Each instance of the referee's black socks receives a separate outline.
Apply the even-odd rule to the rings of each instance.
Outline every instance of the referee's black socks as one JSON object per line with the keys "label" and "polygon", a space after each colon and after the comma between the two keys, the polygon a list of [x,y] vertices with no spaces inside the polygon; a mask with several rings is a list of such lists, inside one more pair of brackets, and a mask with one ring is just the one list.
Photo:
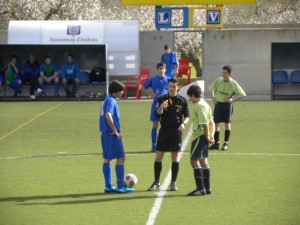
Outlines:
{"label": "referee's black socks", "polygon": [[171,182],[176,182],[177,177],[179,169],[179,162],[172,162],[171,172],[172,170]]}
{"label": "referee's black socks", "polygon": [[229,137],[230,137],[231,130],[225,130],[225,132],[224,141],[227,142],[229,141]]}
{"label": "referee's black socks", "polygon": [[156,162],[155,160],[154,166],[154,170],[155,182],[159,183],[160,176],[162,168],[162,162]]}
{"label": "referee's black socks", "polygon": [[219,138],[220,132],[219,131],[215,131],[215,132],[214,136],[215,144],[219,144]]}

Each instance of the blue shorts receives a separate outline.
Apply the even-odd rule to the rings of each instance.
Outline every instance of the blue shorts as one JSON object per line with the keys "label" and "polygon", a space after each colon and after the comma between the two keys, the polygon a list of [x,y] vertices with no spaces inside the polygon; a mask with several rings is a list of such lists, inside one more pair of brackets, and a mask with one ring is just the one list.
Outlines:
{"label": "blue shorts", "polygon": [[209,150],[208,145],[209,147],[208,142],[205,135],[201,135],[201,136],[197,138],[192,141],[191,146],[190,159],[197,160],[202,160],[208,157],[208,152]]}
{"label": "blue shorts", "polygon": [[101,140],[103,157],[104,159],[113,160],[111,159],[121,158],[125,156],[125,153],[122,141],[122,137],[121,136],[118,140],[117,137],[114,135],[113,135],[106,133],[102,133],[101,136]]}
{"label": "blue shorts", "polygon": [[158,101],[156,100],[154,100],[151,107],[150,117],[150,121],[160,121],[160,117],[158,116],[156,112],[157,104]]}

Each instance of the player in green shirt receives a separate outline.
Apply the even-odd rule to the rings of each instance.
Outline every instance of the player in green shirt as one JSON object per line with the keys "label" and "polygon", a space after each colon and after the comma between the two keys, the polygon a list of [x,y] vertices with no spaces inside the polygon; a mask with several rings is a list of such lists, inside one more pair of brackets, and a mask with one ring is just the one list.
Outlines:
{"label": "player in green shirt", "polygon": [[189,193],[188,196],[202,196],[206,194],[211,194],[210,181],[210,169],[208,161],[208,155],[209,143],[214,143],[214,129],[215,127],[212,114],[212,110],[208,104],[205,100],[201,98],[201,88],[196,85],[191,85],[188,90],[187,93],[191,102],[194,104],[193,128],[193,132],[192,139],[190,157],[190,162],[194,172],[194,176],[196,185],[196,189]]}
{"label": "player in green shirt", "polygon": [[215,105],[214,111],[215,133],[214,137],[215,143],[210,148],[211,150],[215,149],[219,149],[220,146],[219,137],[220,132],[219,123],[225,122],[225,130],[224,143],[221,150],[228,150],[228,143],[230,135],[231,129],[231,117],[233,110],[233,103],[241,99],[246,96],[245,92],[235,80],[231,78],[232,71],[232,67],[229,65],[225,65],[222,72],[223,76],[216,79],[213,83],[208,86],[209,90],[211,91],[212,99]]}

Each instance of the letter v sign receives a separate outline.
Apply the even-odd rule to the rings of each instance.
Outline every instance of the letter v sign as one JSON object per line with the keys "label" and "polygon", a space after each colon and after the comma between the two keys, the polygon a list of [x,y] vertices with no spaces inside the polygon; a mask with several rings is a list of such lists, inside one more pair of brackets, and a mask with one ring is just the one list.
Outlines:
{"label": "letter v sign", "polygon": [[207,10],[207,24],[220,24],[220,10]]}

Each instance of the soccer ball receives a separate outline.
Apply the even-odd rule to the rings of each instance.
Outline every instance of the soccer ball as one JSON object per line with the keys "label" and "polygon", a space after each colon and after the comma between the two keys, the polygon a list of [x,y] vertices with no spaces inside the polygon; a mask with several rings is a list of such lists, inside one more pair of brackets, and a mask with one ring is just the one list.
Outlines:
{"label": "soccer ball", "polygon": [[126,175],[125,175],[124,179],[124,183],[126,187],[132,188],[138,181],[137,177],[133,174],[128,174]]}

